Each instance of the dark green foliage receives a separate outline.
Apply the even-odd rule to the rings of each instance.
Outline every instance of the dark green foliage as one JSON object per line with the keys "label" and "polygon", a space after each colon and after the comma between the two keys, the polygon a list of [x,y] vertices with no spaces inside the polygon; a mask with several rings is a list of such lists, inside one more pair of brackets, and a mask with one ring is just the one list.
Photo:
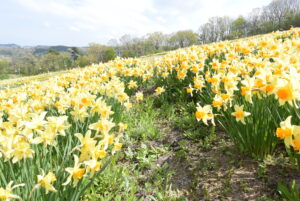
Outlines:
{"label": "dark green foliage", "polygon": [[285,184],[283,183],[279,183],[277,187],[277,189],[279,193],[282,197],[284,200],[289,201],[299,201],[300,199],[300,189],[297,185],[295,181],[296,180],[293,180],[291,185],[290,188]]}
{"label": "dark green foliage", "polygon": [[68,46],[38,46],[34,48],[33,54],[44,54],[51,51],[52,50],[58,52],[66,52],[70,49],[69,48]]}

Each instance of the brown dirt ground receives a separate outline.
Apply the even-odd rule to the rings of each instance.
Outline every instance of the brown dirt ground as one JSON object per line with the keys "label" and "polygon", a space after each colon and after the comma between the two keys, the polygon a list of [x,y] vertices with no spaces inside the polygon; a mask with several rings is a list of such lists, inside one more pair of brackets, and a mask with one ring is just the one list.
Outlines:
{"label": "brown dirt ground", "polygon": [[[239,155],[229,140],[223,132],[217,131],[218,139],[214,142],[211,148],[206,149],[197,143],[187,140],[187,144],[186,157],[177,156],[175,151],[171,151],[168,155],[162,155],[155,163],[161,165],[167,162],[174,173],[172,181],[173,188],[185,195],[187,200],[193,201],[208,200],[245,200],[249,201],[256,200],[280,200],[276,190],[277,182],[284,181],[289,183],[293,179],[300,180],[300,176],[299,172],[285,167],[281,167],[277,164],[270,164],[263,168],[259,162],[243,155]],[[159,146],[162,143],[170,143],[172,148],[178,146],[178,142],[184,138],[182,134],[179,130],[171,128],[166,121],[162,121],[158,126],[164,134],[164,139],[160,142],[153,142],[153,145]]]}

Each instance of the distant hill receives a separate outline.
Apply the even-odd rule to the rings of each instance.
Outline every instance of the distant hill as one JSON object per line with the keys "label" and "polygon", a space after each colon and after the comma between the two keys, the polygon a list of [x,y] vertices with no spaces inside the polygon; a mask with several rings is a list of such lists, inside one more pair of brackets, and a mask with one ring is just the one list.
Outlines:
{"label": "distant hill", "polygon": [[34,47],[34,49],[33,53],[36,54],[44,54],[48,52],[50,50],[54,50],[58,52],[65,52],[69,51],[69,50],[71,47],[59,45],[57,46],[38,46]]}
{"label": "distant hill", "polygon": [[21,47],[19,45],[15,44],[0,44],[0,47]]}
{"label": "distant hill", "polygon": [[[0,57],[9,57],[7,58],[15,57],[21,57],[25,55],[31,54],[38,55],[42,55],[47,53],[52,50],[60,53],[65,52],[70,52],[72,47],[70,46],[59,45],[51,46],[44,45],[30,46],[22,46],[15,44],[0,44]],[[78,47],[76,48],[78,48],[80,52],[84,53],[86,52],[86,48]]]}

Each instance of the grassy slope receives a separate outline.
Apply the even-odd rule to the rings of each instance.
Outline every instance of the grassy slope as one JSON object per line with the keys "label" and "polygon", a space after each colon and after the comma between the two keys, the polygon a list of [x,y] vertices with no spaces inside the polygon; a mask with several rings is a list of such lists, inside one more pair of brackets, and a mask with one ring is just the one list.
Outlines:
{"label": "grassy slope", "polygon": [[[59,71],[46,73],[30,76],[24,76],[17,74],[6,74],[1,77],[0,75],[0,89],[2,88],[9,87],[13,87],[21,84],[25,84],[30,82],[33,81],[41,81],[46,80],[54,76],[61,75],[61,74],[69,72],[69,70],[63,70]],[[168,52],[163,52],[161,53],[153,54],[140,57],[140,59],[145,60],[146,60],[149,62],[154,62],[155,58],[160,57],[166,54]]]}
{"label": "grassy slope", "polygon": [[114,161],[95,181],[82,200],[153,200],[179,201],[186,200],[280,200],[279,196],[276,191],[277,182],[281,181],[288,182],[299,174],[283,165],[281,160],[270,157],[267,161],[258,161],[238,154],[224,132],[216,127],[204,127],[195,120],[193,113],[182,110],[181,104],[185,105],[188,103],[160,103],[151,95],[141,103],[137,105],[129,112],[123,116],[123,121],[129,125],[124,142],[124,148],[118,155],[114,157]]}
{"label": "grassy slope", "polygon": [[20,85],[29,83],[33,81],[42,81],[47,80],[55,76],[57,76],[69,72],[65,70],[64,71],[60,71],[47,73],[31,76],[19,76],[11,74],[9,79],[0,80],[0,89],[2,88],[11,87],[15,87]]}

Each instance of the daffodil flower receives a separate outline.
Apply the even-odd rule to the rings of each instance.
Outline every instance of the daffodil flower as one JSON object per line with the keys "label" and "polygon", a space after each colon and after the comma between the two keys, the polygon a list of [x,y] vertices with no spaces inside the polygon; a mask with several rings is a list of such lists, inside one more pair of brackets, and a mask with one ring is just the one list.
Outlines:
{"label": "daffodil flower", "polygon": [[79,145],[81,154],[80,155],[80,161],[86,160],[90,159],[91,153],[92,155],[92,150],[94,150],[97,142],[92,136],[91,138],[91,130],[88,130],[84,136],[80,133],[76,133],[75,136],[79,139],[81,144]]}
{"label": "daffodil flower", "polygon": [[137,92],[135,96],[137,101],[139,101],[143,100],[143,93],[141,92]]}
{"label": "daffodil flower", "polygon": [[72,168],[66,168],[65,170],[70,174],[67,179],[66,182],[61,185],[68,185],[71,181],[73,178],[73,187],[75,187],[78,183],[80,179],[82,179],[83,176],[85,172],[85,170],[84,168],[80,168],[80,167],[82,164],[83,163],[79,163],[79,159],[77,155],[74,155],[74,161],[75,159],[74,167]]}
{"label": "daffodil flower", "polygon": [[211,105],[207,105],[203,106],[203,107],[198,104],[199,105],[195,108],[197,108],[197,112],[196,110],[195,114],[197,121],[198,121],[202,120],[204,124],[208,125],[208,120],[211,120],[212,124],[215,125],[214,120],[214,116],[213,114]]}
{"label": "daffodil flower", "polygon": [[234,105],[235,112],[232,113],[232,116],[236,117],[236,121],[238,122],[240,121],[244,124],[246,124],[244,118],[250,115],[252,113],[246,112],[243,110],[244,106],[245,105],[240,106],[238,105]]}
{"label": "daffodil flower", "polygon": [[6,187],[5,189],[2,187],[0,187],[0,200],[11,201],[9,200],[16,199],[21,200],[23,199],[19,196],[14,194],[12,194],[13,189],[17,188],[18,187],[22,187],[26,185],[24,184],[20,184],[12,186],[13,182],[14,181],[10,181]]}
{"label": "daffodil flower", "polygon": [[276,134],[278,138],[283,139],[286,147],[294,147],[295,150],[300,150],[300,126],[296,126],[291,124],[291,122],[292,116],[290,116],[286,118],[286,120],[281,122],[280,124],[280,128],[277,128],[276,130]]}
{"label": "daffodil flower", "polygon": [[165,89],[162,87],[158,87],[155,89],[156,95],[159,95],[163,93],[164,91],[165,93]]}
{"label": "daffodil flower", "polygon": [[53,192],[57,192],[57,191],[52,184],[52,183],[56,181],[56,177],[54,173],[50,172],[46,175],[45,174],[45,173],[42,169],[42,174],[37,176],[38,183],[34,186],[33,190],[34,190],[38,189],[42,187],[45,188],[46,192],[47,195],[49,192],[49,191]]}

